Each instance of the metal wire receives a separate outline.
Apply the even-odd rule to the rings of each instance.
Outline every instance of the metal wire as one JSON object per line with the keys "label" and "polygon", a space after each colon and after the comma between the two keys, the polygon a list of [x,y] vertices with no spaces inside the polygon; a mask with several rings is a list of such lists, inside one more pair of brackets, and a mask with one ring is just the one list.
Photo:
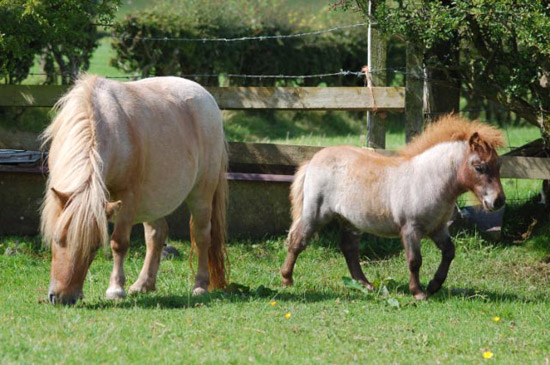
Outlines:
{"label": "metal wire", "polygon": [[123,40],[127,40],[129,39],[139,41],[160,41],[164,42],[168,41],[181,42],[196,42],[200,43],[215,42],[223,42],[227,43],[232,42],[251,41],[278,40],[295,38],[318,35],[349,29],[367,26],[370,23],[366,22],[367,23],[359,23],[331,28],[322,30],[285,35],[248,36],[232,38],[191,38],[169,37],[141,37],[119,36],[111,36],[111,38]]}

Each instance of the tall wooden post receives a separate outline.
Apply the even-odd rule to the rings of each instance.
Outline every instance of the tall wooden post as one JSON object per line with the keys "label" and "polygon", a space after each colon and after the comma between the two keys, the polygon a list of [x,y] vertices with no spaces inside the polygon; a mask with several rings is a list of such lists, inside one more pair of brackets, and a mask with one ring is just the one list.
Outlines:
{"label": "tall wooden post", "polygon": [[423,62],[423,48],[421,44],[408,42],[406,48],[406,88],[405,93],[406,141],[409,142],[413,137],[421,132],[423,127],[423,107],[424,85]]}
{"label": "tall wooden post", "polygon": [[[386,40],[376,25],[372,23],[372,16],[375,12],[376,6],[379,0],[370,0],[368,7],[369,22],[368,31],[368,67],[373,86],[387,86],[386,58],[387,50]],[[366,138],[368,147],[385,149],[385,121],[378,112],[367,111],[367,134]]]}

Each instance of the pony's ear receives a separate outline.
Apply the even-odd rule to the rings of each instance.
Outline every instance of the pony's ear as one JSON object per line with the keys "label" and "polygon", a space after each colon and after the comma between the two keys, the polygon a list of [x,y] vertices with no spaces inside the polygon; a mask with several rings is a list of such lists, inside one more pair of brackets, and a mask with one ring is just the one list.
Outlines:
{"label": "pony's ear", "polygon": [[107,202],[105,205],[105,210],[107,217],[108,220],[118,213],[122,205],[122,201],[120,199],[119,201],[113,202]]}
{"label": "pony's ear", "polygon": [[70,194],[61,192],[57,190],[53,187],[50,188],[57,200],[63,208],[64,207],[65,207],[67,203],[71,196]]}

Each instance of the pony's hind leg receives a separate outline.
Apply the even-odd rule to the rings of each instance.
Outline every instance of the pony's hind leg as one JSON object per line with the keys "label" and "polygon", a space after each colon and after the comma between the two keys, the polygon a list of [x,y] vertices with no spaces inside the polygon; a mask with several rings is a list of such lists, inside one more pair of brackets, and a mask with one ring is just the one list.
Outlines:
{"label": "pony's hind leg", "polygon": [[410,274],[409,289],[414,298],[418,300],[422,300],[426,299],[426,294],[422,291],[419,278],[419,273],[422,263],[422,259],[420,247],[421,235],[417,231],[412,228],[403,228],[401,235],[403,245],[405,249],[406,258]]}
{"label": "pony's hind leg", "polygon": [[442,256],[440,264],[435,274],[433,279],[429,283],[427,289],[428,296],[439,290],[446,279],[450,265],[455,256],[455,246],[450,236],[446,227],[444,229],[438,232],[431,237],[437,246],[442,252]]}
{"label": "pony's hind leg", "polygon": [[147,250],[144,264],[137,280],[129,289],[129,293],[154,291],[156,288],[156,284],[157,274],[160,262],[163,246],[166,240],[168,233],[168,227],[165,217],[152,222],[147,222],[143,223]]}
{"label": "pony's hind leg", "polygon": [[211,209],[210,204],[202,206],[197,204],[189,204],[191,212],[191,216],[190,225],[192,245],[192,249],[196,248],[196,252],[198,256],[198,265],[193,292],[195,296],[207,293],[210,281],[208,254],[211,241]]}
{"label": "pony's hind leg", "polygon": [[342,222],[340,223],[341,231],[340,247],[344,256],[352,278],[358,281],[369,290],[374,290],[373,286],[367,279],[360,265],[359,250],[361,234],[357,232],[347,223]]}

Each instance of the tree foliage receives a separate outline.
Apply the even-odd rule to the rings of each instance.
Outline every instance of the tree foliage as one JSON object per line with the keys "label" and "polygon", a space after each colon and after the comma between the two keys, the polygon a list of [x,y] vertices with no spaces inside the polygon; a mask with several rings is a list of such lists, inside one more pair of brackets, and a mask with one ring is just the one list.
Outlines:
{"label": "tree foliage", "polygon": [[0,77],[7,83],[18,83],[27,77],[36,56],[40,56],[43,62],[44,70],[48,75],[48,83],[57,82],[56,74],[61,74],[61,83],[66,84],[72,81],[82,70],[86,70],[89,66],[89,61],[93,52],[97,46],[97,24],[111,22],[120,0],[93,0],[89,1],[71,0],[0,0]]}
{"label": "tree foliage", "polygon": [[[421,42],[425,50],[425,64],[432,68],[440,67],[442,71],[452,71],[453,75],[458,75],[463,86],[476,94],[497,102],[518,114],[530,122],[540,127],[547,144],[550,148],[550,5],[548,1],[517,0],[398,0],[396,1],[378,1],[374,18],[381,29],[389,35],[397,34],[410,42]],[[454,62],[452,70],[430,55],[430,49],[439,43],[451,41],[460,53],[459,59]],[[346,0],[338,3],[347,7],[356,6],[366,11],[368,0]]]}

